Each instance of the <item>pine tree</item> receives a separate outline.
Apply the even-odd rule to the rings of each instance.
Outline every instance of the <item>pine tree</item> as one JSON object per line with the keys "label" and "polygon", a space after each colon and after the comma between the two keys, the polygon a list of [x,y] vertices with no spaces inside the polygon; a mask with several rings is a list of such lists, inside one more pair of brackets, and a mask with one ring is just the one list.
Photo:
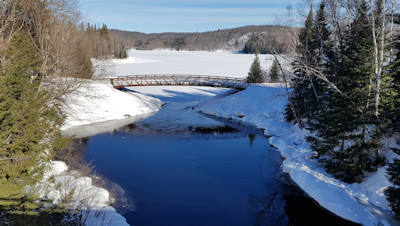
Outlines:
{"label": "pine tree", "polygon": [[7,63],[2,64],[0,79],[0,139],[2,143],[0,147],[0,197],[4,198],[17,199],[21,197],[24,193],[23,188],[36,182],[42,176],[41,171],[44,163],[48,161],[51,157],[51,151],[55,142],[58,142],[59,134],[58,127],[62,121],[62,119],[55,108],[50,103],[49,95],[44,91],[40,91],[38,82],[32,79],[38,68],[39,60],[36,49],[26,33],[22,33],[14,36],[11,47],[4,53],[7,58]]}
{"label": "pine tree", "polygon": [[250,70],[248,73],[247,80],[251,83],[260,83],[264,82],[263,73],[260,63],[258,53],[256,53],[252,64],[251,65]]}
{"label": "pine tree", "polygon": [[302,28],[299,35],[299,39],[301,43],[301,47],[302,47],[300,52],[306,51],[304,52],[306,52],[310,50],[310,46],[314,41],[315,37],[313,37],[312,31],[313,21],[314,19],[313,14],[313,10],[312,5],[310,5],[310,9],[306,19],[305,24],[303,30]]}
{"label": "pine tree", "polygon": [[273,80],[278,80],[280,76],[280,72],[279,63],[277,59],[274,59],[273,63],[270,69],[270,78]]}
{"label": "pine tree", "polygon": [[120,59],[124,59],[128,58],[128,55],[124,44],[122,43],[121,42],[118,46],[118,49],[114,50],[114,57]]}
{"label": "pine tree", "polygon": [[109,32],[106,24],[103,24],[102,26],[98,31],[101,37],[109,41],[110,40],[109,36]]}
{"label": "pine tree", "polygon": [[[400,42],[397,41],[400,40],[400,35],[397,35],[396,40],[393,46],[396,52],[395,59],[389,66],[390,72],[389,74],[385,74],[382,78],[382,90],[386,90],[386,92],[382,92],[381,103],[382,107],[382,111],[381,116],[386,120],[387,124],[385,125],[389,131],[393,131],[400,132],[400,123],[398,119],[400,118],[400,98],[399,100],[400,92]],[[391,207],[393,212],[396,214],[396,218],[400,220],[400,159],[394,159],[393,163],[390,163],[387,172],[389,179],[394,185],[390,187],[385,191],[386,197]],[[400,155],[400,149],[393,149],[394,152]],[[398,18],[396,20],[398,24],[400,21],[400,15],[397,15]]]}
{"label": "pine tree", "polygon": [[[390,74],[384,74],[382,78],[382,90],[383,90],[382,94],[381,103],[383,112],[380,114],[388,121],[386,126],[396,131],[400,131],[400,114],[400,97],[399,99],[400,93],[400,42],[397,41],[400,40],[400,35],[396,35],[393,47],[394,51],[395,49],[395,54],[394,58],[395,58],[389,66]],[[397,15],[396,22],[397,26],[400,22],[400,15]]]}
{"label": "pine tree", "polygon": [[[298,59],[295,60],[293,64],[295,77],[292,80],[292,84],[293,90],[290,98],[298,118],[305,121],[309,121],[309,119],[314,118],[314,114],[318,108],[318,98],[322,92],[320,87],[317,85],[316,80],[313,76],[313,74],[304,66],[314,68],[318,66],[318,62],[316,61],[315,52],[317,52],[317,45],[315,45],[315,41],[317,38],[316,34],[313,30],[314,19],[313,16],[312,5],[311,7],[304,25],[300,32],[299,37],[300,44],[297,48],[299,55]],[[289,107],[286,110],[286,116],[289,120],[294,117],[292,111]]]}
{"label": "pine tree", "polygon": [[247,40],[242,51],[245,53],[249,53],[254,54],[257,52],[256,45],[257,38],[255,34],[253,33],[251,37]]}
{"label": "pine tree", "polygon": [[[393,163],[389,164],[389,168],[387,170],[388,176],[389,174],[389,180],[392,182],[394,186],[389,187],[385,192],[387,200],[388,200],[390,207],[391,205],[392,211],[396,214],[396,218],[400,220],[400,161],[399,159],[395,159]],[[400,155],[400,150],[398,149],[394,149],[395,152]]]}
{"label": "pine tree", "polygon": [[312,30],[314,39],[312,41],[313,48],[318,50],[317,53],[317,59],[319,62],[324,59],[324,57],[332,58],[332,53],[330,45],[329,37],[331,32],[330,31],[327,24],[325,10],[325,1],[322,1],[316,14],[315,23],[314,21]]}
{"label": "pine tree", "polygon": [[363,177],[365,171],[373,171],[379,162],[380,156],[375,155],[376,150],[379,149],[379,145],[376,141],[376,134],[373,128],[376,128],[376,121],[370,104],[373,96],[369,87],[371,78],[373,71],[373,66],[371,57],[373,56],[371,26],[366,14],[368,8],[366,2],[362,1],[358,9],[357,16],[346,39],[345,48],[342,54],[343,61],[337,62],[332,71],[335,74],[331,78],[334,83],[340,89],[342,93],[331,90],[327,90],[328,95],[324,100],[323,114],[319,114],[313,129],[317,136],[308,136],[308,140],[311,144],[312,148],[322,156],[320,159],[326,169],[336,177],[346,182],[353,182],[360,181]]}
{"label": "pine tree", "polygon": [[[298,46],[299,56],[294,63],[295,76],[292,82],[293,90],[290,95],[297,117],[301,119],[302,125],[312,132],[307,138],[313,150],[319,154],[319,160],[329,173],[342,180],[350,183],[362,180],[365,171],[374,171],[381,162],[379,139],[379,122],[374,115],[373,103],[374,97],[372,86],[373,80],[373,49],[372,28],[367,13],[369,9],[365,1],[360,1],[355,18],[348,31],[341,34],[341,50],[334,52],[330,39],[330,32],[324,11],[325,4],[322,0],[314,20],[312,16],[312,6],[299,37],[300,45]],[[287,118],[291,119],[291,109],[287,109]],[[328,80],[323,80],[314,71],[322,74]],[[332,88],[331,84],[334,84],[336,88]]]}

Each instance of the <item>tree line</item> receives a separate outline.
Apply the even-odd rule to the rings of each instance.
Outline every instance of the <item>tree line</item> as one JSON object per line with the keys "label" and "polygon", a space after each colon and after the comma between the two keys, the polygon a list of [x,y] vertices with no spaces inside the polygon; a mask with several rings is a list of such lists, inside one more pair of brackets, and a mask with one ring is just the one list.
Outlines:
{"label": "tree line", "polygon": [[[175,49],[194,50],[209,51],[223,49],[237,51],[242,51],[247,41],[253,35],[257,37],[262,45],[267,47],[271,46],[278,47],[283,51],[294,52],[294,46],[291,39],[287,35],[287,31],[293,28],[283,26],[267,25],[263,25],[261,26],[248,26],[229,29],[222,29],[215,31],[184,33],[174,33],[170,32],[162,33],[156,33],[148,34],[137,32],[114,30],[110,30],[110,35],[119,37],[130,47],[147,50],[164,48],[162,49]],[[258,52],[262,52],[260,48]]]}
{"label": "tree line", "polygon": [[261,54],[271,54],[275,53],[282,54],[289,53],[293,51],[290,46],[285,40],[281,40],[273,34],[268,33],[264,34],[259,34],[257,35],[253,33],[249,39],[247,41],[244,46],[242,50],[243,53],[255,53],[257,52]]}
{"label": "tree line", "polygon": [[348,183],[361,182],[367,173],[376,171],[378,167],[389,164],[388,177],[395,184],[386,191],[387,197],[394,212],[400,217],[400,161],[396,160],[390,164],[386,158],[384,138],[399,133],[400,101],[399,97],[400,91],[400,36],[394,34],[393,30],[400,19],[400,15],[394,11],[395,2],[382,0],[337,1],[333,0],[325,0],[320,2],[316,12],[310,5],[310,10],[299,35],[299,44],[297,48],[297,55],[293,64],[294,74],[292,81],[292,90],[289,95],[289,103],[286,110],[287,119],[310,131],[307,140],[320,163],[327,171],[337,178]]}

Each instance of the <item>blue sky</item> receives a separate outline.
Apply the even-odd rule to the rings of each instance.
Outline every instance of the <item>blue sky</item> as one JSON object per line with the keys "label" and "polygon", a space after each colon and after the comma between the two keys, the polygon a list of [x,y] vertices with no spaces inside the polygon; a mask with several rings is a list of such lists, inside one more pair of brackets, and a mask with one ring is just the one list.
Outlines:
{"label": "blue sky", "polygon": [[284,16],[287,12],[287,7],[291,2],[291,0],[79,0],[80,8],[85,18],[90,22],[94,24],[100,24],[105,23],[110,28],[148,33],[171,32],[199,32],[243,26],[248,25],[256,25],[275,24],[276,18]]}

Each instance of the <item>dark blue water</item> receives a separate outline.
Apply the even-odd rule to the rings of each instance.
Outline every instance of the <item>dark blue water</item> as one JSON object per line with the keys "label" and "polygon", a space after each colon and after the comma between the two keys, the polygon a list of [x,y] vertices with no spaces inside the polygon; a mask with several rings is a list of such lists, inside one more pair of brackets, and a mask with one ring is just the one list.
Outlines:
{"label": "dark blue water", "polygon": [[[138,135],[133,135],[128,132],[117,132],[113,134],[100,135],[90,138],[87,144],[86,161],[93,161],[97,169],[105,176],[124,187],[134,199],[136,210],[125,215],[129,223],[136,225],[251,225],[257,221],[256,216],[260,209],[257,202],[257,198],[270,197],[283,190],[280,180],[280,172],[281,156],[277,151],[268,146],[268,140],[263,136],[234,133],[214,136],[199,134],[183,138],[177,136],[159,135],[144,136]],[[284,214],[284,205],[274,205],[274,213]],[[275,219],[281,222],[285,221],[285,217]]]}
{"label": "dark blue water", "polygon": [[135,128],[125,128],[110,134],[99,135],[89,138],[86,144],[86,161],[93,161],[97,171],[104,176],[123,187],[134,203],[136,209],[123,214],[131,225],[290,225],[353,225],[333,215],[317,205],[313,200],[307,197],[297,188],[287,183],[287,175],[282,173],[280,167],[282,159],[279,152],[268,145],[268,140],[263,136],[242,131],[220,133],[213,131],[208,131],[200,133],[193,132],[174,134],[139,132]]}

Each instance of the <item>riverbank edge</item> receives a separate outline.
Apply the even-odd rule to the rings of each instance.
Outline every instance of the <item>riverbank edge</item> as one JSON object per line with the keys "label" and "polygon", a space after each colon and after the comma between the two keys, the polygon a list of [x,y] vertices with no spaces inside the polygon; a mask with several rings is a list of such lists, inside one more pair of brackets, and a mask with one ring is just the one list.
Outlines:
{"label": "riverbank edge", "polygon": [[[77,136],[81,137],[106,132],[111,132],[116,127],[127,124],[153,113],[159,111],[164,103],[159,99],[137,93],[125,93],[117,90],[103,81],[94,80],[81,86],[74,92],[63,98],[67,101],[62,108],[63,112],[67,117],[64,125],[61,130],[64,135],[69,136],[74,136],[74,133],[84,128],[89,128],[90,132],[84,135],[80,134]],[[70,211],[70,218],[63,220],[70,221],[77,220],[86,225],[118,225],[123,226],[128,225],[125,218],[117,212],[110,204],[110,193],[106,189],[92,185],[92,178],[87,176],[80,176],[81,173],[74,170],[69,171],[65,162],[61,161],[51,161],[46,167],[42,181],[35,185],[34,189],[38,192],[39,197],[44,199],[51,200],[53,206],[64,208]],[[66,197],[68,197],[68,203],[64,202]],[[82,95],[88,92],[90,96]]]}
{"label": "riverbank edge", "polygon": [[[365,179],[362,184],[347,184],[335,179],[324,170],[312,156],[314,154],[305,139],[307,131],[298,129],[298,126],[288,123],[284,116],[284,111],[288,102],[286,91],[283,84],[265,84],[261,85],[252,85],[247,89],[241,92],[215,100],[211,100],[198,105],[194,108],[201,113],[232,120],[256,126],[257,128],[264,129],[266,135],[270,140],[270,145],[276,147],[281,153],[284,158],[282,165],[283,172],[288,173],[290,177],[300,188],[320,205],[331,212],[340,217],[363,225],[391,225],[384,219],[379,219],[376,217],[380,213],[373,213],[378,210],[367,209],[361,202],[367,202],[371,205],[381,202],[379,208],[389,212],[390,207],[385,203],[387,199],[383,198],[376,201],[376,197],[368,196],[375,190],[368,187],[368,180],[377,175],[388,185],[387,179],[383,176],[385,168],[383,167],[376,173]],[[384,189],[381,187],[375,191],[375,193],[381,192],[378,196],[382,194]],[[370,199],[377,202],[372,204]],[[369,189],[373,191],[366,191]]]}

